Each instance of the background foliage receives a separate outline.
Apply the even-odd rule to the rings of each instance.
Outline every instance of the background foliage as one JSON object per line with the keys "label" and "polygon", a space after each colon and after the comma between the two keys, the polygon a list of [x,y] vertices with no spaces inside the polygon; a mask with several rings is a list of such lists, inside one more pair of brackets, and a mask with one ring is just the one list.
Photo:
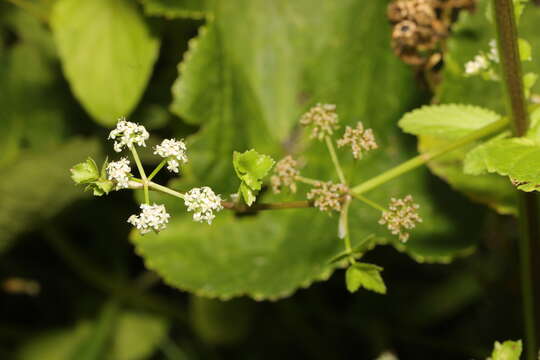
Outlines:
{"label": "background foliage", "polygon": [[[390,27],[385,18],[387,1],[326,0],[315,6],[308,0],[229,0],[225,1],[163,0],[45,0],[0,2],[0,168],[4,174],[0,182],[0,281],[0,359],[168,359],[373,358],[384,350],[393,350],[403,359],[433,358],[450,359],[486,358],[495,340],[520,337],[514,220],[475,203],[487,204],[504,215],[515,211],[507,181],[490,175],[475,177],[460,173],[464,153],[453,153],[429,165],[432,172],[420,168],[369,193],[370,198],[385,204],[389,197],[411,193],[420,204],[424,221],[406,245],[396,244],[376,222],[379,214],[356,203],[351,210],[352,238],[357,243],[373,233],[379,246],[365,260],[384,267],[387,296],[361,291],[351,296],[345,289],[343,271],[329,261],[343,249],[337,238],[337,218],[307,210],[291,210],[243,216],[222,212],[211,226],[192,222],[181,203],[157,195],[173,216],[168,229],[157,237],[132,235],[125,219],[138,208],[131,194],[120,192],[93,200],[70,183],[68,168],[89,156],[114,155],[105,139],[118,116],[125,115],[153,131],[149,146],[168,136],[188,139],[190,163],[183,176],[170,184],[179,189],[205,184],[226,195],[236,191],[240,184],[232,165],[233,152],[254,149],[278,159],[289,153],[301,155],[307,176],[336,180],[322,143],[310,142],[297,128],[298,117],[315,102],[336,103],[343,126],[361,121],[373,128],[381,149],[356,164],[344,151],[341,155],[352,184],[365,180],[417,154],[414,138],[403,133],[397,123],[404,113],[429,102],[455,103],[470,102],[503,113],[499,85],[461,77],[463,64],[493,38],[482,1],[474,14],[462,14],[449,41],[442,82],[433,98],[389,48]],[[420,152],[440,144],[459,133],[473,130],[450,119],[441,119],[441,128],[419,139]],[[535,52],[540,48],[534,26],[540,16],[539,9],[530,4],[521,25]],[[12,289],[14,277],[38,281],[41,292],[32,296]],[[149,150],[141,155],[146,165],[153,165]],[[262,200],[278,200],[263,187]],[[498,116],[487,112],[486,123]]]}

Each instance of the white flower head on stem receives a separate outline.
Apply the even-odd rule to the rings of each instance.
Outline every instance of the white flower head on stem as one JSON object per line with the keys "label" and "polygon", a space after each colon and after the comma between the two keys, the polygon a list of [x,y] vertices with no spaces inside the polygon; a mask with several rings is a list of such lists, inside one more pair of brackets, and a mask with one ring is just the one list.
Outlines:
{"label": "white flower head on stem", "polygon": [[309,200],[313,200],[313,205],[323,212],[330,211],[341,211],[343,203],[350,197],[348,187],[343,184],[335,184],[329,181],[330,182],[320,182],[308,192],[307,197]]}
{"label": "white flower head on stem", "polygon": [[489,42],[490,50],[487,56],[489,60],[491,60],[492,62],[499,63],[500,62],[497,44],[497,40],[493,39]]}
{"label": "white flower head on stem", "polygon": [[164,205],[158,205],[154,203],[153,205],[145,204],[140,204],[141,212],[139,215],[134,215],[130,216],[127,222],[131,224],[138,229],[142,236],[152,231],[156,232],[156,233],[165,229],[169,219],[170,215],[167,213]]}
{"label": "white flower head on stem", "polygon": [[274,193],[280,193],[283,187],[288,187],[292,193],[296,193],[297,189],[296,180],[296,176],[298,176],[300,172],[297,168],[299,163],[289,155],[279,161],[278,161],[274,169],[274,174],[271,178],[271,182],[272,188]]}
{"label": "white flower head on stem", "polygon": [[316,138],[322,141],[327,136],[332,135],[334,130],[339,129],[339,120],[336,111],[336,105],[332,104],[322,104],[318,103],[302,116],[300,120],[301,125],[306,126],[312,126],[311,138]]}
{"label": "white flower head on stem", "polygon": [[485,55],[481,54],[476,56],[475,57],[475,58],[465,64],[465,74],[468,75],[475,75],[481,72],[482,71],[487,70],[489,66],[489,62]]}
{"label": "white flower head on stem", "polygon": [[149,138],[149,134],[144,126],[132,122],[126,121],[125,117],[121,117],[118,122],[116,128],[111,131],[108,138],[115,140],[114,145],[114,150],[117,152],[121,152],[123,147],[126,146],[130,150],[134,144],[145,147],[146,145],[145,141]]}
{"label": "white flower head on stem", "polygon": [[387,227],[393,235],[398,235],[400,241],[405,242],[408,240],[410,234],[405,230],[410,230],[414,228],[417,223],[421,223],[422,219],[418,213],[419,205],[414,203],[411,195],[407,195],[404,199],[398,199],[392,198],[389,206],[389,210],[383,212],[379,224],[388,226]]}
{"label": "white flower head on stem", "polygon": [[124,189],[129,187],[129,180],[131,171],[130,164],[129,160],[124,157],[118,161],[114,162],[110,162],[107,166],[106,170],[108,179],[116,183],[116,190]]}
{"label": "white flower head on stem", "polygon": [[345,132],[342,138],[337,141],[338,147],[342,147],[348,145],[350,145],[352,149],[354,159],[360,159],[363,152],[367,152],[378,148],[372,129],[364,129],[362,122],[358,122],[356,128],[346,127]]}
{"label": "white flower head on stem", "polygon": [[202,222],[206,221],[209,225],[215,217],[214,211],[219,211],[223,209],[221,202],[222,200],[220,196],[215,194],[210,187],[193,188],[185,194],[184,201],[188,211],[193,211],[193,221]]}
{"label": "white flower head on stem", "polygon": [[167,159],[167,169],[178,174],[180,163],[186,163],[188,160],[186,153],[187,148],[183,140],[169,139],[164,139],[160,145],[155,146],[154,154],[155,154]]}

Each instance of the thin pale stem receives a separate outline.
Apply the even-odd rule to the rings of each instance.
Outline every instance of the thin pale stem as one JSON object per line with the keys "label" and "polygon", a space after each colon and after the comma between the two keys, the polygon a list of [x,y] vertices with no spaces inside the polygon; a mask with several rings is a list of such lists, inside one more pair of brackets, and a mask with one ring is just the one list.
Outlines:
{"label": "thin pale stem", "polygon": [[461,147],[469,144],[486,136],[494,134],[507,126],[509,122],[509,120],[506,116],[501,119],[473,132],[472,133],[442,147],[441,148],[432,150],[417,156],[393,168],[370,179],[354,187],[351,191],[353,195],[360,195],[377,187],[391,180],[404,174],[421,166],[438,157]]}
{"label": "thin pale stem", "polygon": [[250,213],[265,210],[279,210],[290,209],[309,208],[313,207],[313,203],[310,201],[296,201],[292,202],[270,203],[265,203],[255,204],[249,207],[244,204],[232,202],[222,202],[222,206],[227,209],[235,211],[241,213]]}
{"label": "thin pale stem", "polygon": [[314,179],[308,178],[301,176],[299,176],[299,175],[295,177],[295,180],[309,185],[316,186],[323,182],[322,181]]}
{"label": "thin pale stem", "polygon": [[353,194],[352,196],[357,199],[361,201],[375,209],[379,211],[383,212],[387,211],[387,209],[375,202],[371,200],[360,194]]}
{"label": "thin pale stem", "polygon": [[349,209],[350,203],[352,199],[348,198],[344,203],[340,215],[339,223],[338,228],[338,236],[344,240],[345,249],[349,256],[349,262],[353,265],[356,261],[352,255],[352,247],[349,229]]}
{"label": "thin pale stem", "polygon": [[174,196],[178,198],[183,199],[185,198],[184,194],[181,193],[164,186],[158,184],[150,181],[148,183],[149,188],[155,190]]}
{"label": "thin pale stem", "polygon": [[167,163],[167,159],[163,159],[156,167],[148,177],[148,181],[151,181],[159,172],[165,165]]}
{"label": "thin pale stem", "polygon": [[335,167],[339,180],[342,184],[346,184],[346,180],[342,169],[338,158],[331,138],[329,136],[325,136],[325,141],[333,163]]}
{"label": "thin pale stem", "polygon": [[135,148],[136,147],[132,145],[130,149],[133,155],[135,163],[136,163],[138,170],[143,182],[144,195],[146,204],[149,204],[149,200],[148,181],[147,177],[141,162],[137,152]]}
{"label": "thin pale stem", "polygon": [[[540,325],[540,309],[534,307],[540,300],[540,229],[538,220],[539,214],[537,196],[533,193],[519,192],[519,213],[520,235],[519,247],[520,259],[523,309],[525,336],[526,360],[536,360],[538,336],[537,330]],[[518,42],[518,37],[513,0],[493,0],[495,20],[497,31],[497,41],[502,72],[507,98],[507,104],[512,120],[515,135],[519,137],[525,135],[529,126],[528,112],[525,99]]]}

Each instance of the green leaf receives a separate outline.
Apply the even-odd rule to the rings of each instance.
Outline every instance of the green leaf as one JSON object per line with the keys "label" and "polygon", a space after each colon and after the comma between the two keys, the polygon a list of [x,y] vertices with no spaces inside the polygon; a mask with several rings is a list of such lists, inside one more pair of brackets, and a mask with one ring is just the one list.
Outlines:
{"label": "green leaf", "polygon": [[168,322],[163,318],[145,313],[130,311],[123,311],[117,314],[106,308],[98,320],[86,321],[81,321],[71,328],[52,330],[37,335],[25,343],[17,350],[16,360],[101,360],[105,359],[116,360],[141,360],[148,359],[156,350],[167,334]]}
{"label": "green leaf", "polygon": [[468,154],[465,160],[464,172],[471,174],[480,174],[485,172],[494,173],[504,176],[509,176],[517,185],[518,189],[525,191],[540,191],[540,143],[527,138],[501,138],[486,143],[476,148]]}
{"label": "green leaf", "polygon": [[120,314],[117,321],[114,335],[111,343],[111,347],[108,358],[111,360],[141,360],[148,359],[157,349],[160,344],[166,337],[169,325],[167,320],[159,316],[140,312],[125,312]]}
{"label": "green leaf", "polygon": [[[373,128],[380,150],[372,152],[357,163],[345,151],[338,154],[351,185],[360,183],[416,155],[409,138],[396,126],[396,119],[419,103],[412,72],[393,54],[388,41],[391,25],[379,20],[386,16],[386,2],[353,0],[319,2],[317,8],[308,0],[287,1],[232,0],[216,2],[212,10],[214,15],[192,43],[180,67],[180,75],[173,88],[176,113],[190,123],[201,124],[201,130],[188,140],[192,161],[186,169],[190,176],[170,185],[181,192],[205,183],[225,198],[239,188],[230,157],[234,150],[254,149],[277,159],[292,151],[306,162],[301,174],[307,177],[337,181],[334,168],[323,143],[310,141],[308,133],[299,134],[297,129],[299,117],[315,102],[335,103],[343,126],[353,125],[361,118],[366,127]],[[225,298],[246,295],[259,299],[274,299],[289,295],[297,289],[327,278],[339,264],[330,264],[331,260],[343,251],[343,242],[337,239],[338,216],[330,217],[313,209],[260,212],[251,216],[237,216],[225,210],[218,214],[211,226],[193,222],[182,203],[152,193],[152,199],[164,203],[171,215],[167,230],[157,235],[131,235],[137,251],[144,259],[146,266],[161,275],[169,285],[205,296]],[[381,213],[354,201],[350,208],[350,227],[353,248],[370,233],[421,261],[449,261],[457,255],[470,253],[478,237],[478,209],[449,191],[442,183],[433,180],[426,169],[418,169],[369,193],[370,199],[385,204],[391,196],[400,197],[410,193],[420,203],[423,222],[412,234],[407,244],[403,245],[378,223]],[[266,192],[261,195],[264,202],[304,199],[309,187],[300,183],[297,195],[272,195]],[[450,215],[440,207],[441,202],[462,210]],[[358,26],[358,18],[363,18],[363,26]],[[458,229],[466,229],[466,235]]]}
{"label": "green leaf", "polygon": [[23,148],[45,150],[62,142],[66,132],[65,120],[71,104],[66,98],[67,92],[62,89],[63,83],[57,73],[57,66],[54,51],[54,45],[50,33],[41,22],[31,15],[12,7],[5,12],[8,20],[7,28],[16,35],[18,40],[4,51],[0,51],[0,166],[4,166],[14,162]]}
{"label": "green leaf", "polygon": [[255,201],[257,193],[261,190],[262,180],[269,172],[275,163],[275,162],[270,156],[261,154],[252,149],[243,153],[235,152],[233,154],[233,164],[236,174],[241,179],[240,192],[242,195],[246,204],[250,206]]}
{"label": "green leaf", "polygon": [[531,61],[532,59],[532,49],[531,45],[527,40],[520,38],[518,40],[519,53],[521,61]]}
{"label": "green leaf", "polygon": [[70,178],[68,169],[76,161],[90,154],[98,154],[98,146],[95,141],[85,140],[73,140],[65,145],[59,146],[47,152],[34,153],[30,152],[24,155],[14,164],[5,168],[0,183],[0,229],[0,252],[5,251],[19,233],[31,230],[35,226],[57,214],[61,210],[75,200],[83,197],[84,193],[74,186]]}
{"label": "green leaf", "polygon": [[133,1],[127,0],[97,0],[93,1],[75,0],[58,0],[54,6],[51,21],[54,36],[60,55],[64,72],[75,95],[85,108],[101,125],[112,126],[120,116],[128,115],[137,104],[145,88],[152,71],[153,65],[158,55],[159,41],[156,37]]}
{"label": "green leaf", "polygon": [[170,19],[179,18],[185,18],[200,19],[205,17],[205,12],[206,8],[205,3],[208,0],[140,0],[144,7],[145,13],[152,16],[163,16]]}
{"label": "green leaf", "polygon": [[536,83],[538,78],[538,74],[537,73],[529,72],[523,76],[523,82],[525,94],[526,98],[529,98],[531,94],[531,90],[534,86]]}
{"label": "green leaf", "polygon": [[426,106],[408,113],[399,121],[399,125],[405,132],[416,135],[431,135],[437,137],[441,137],[448,140],[457,139],[494,122],[500,119],[500,116],[493,111],[469,105],[446,104],[444,105],[436,105]]}
{"label": "green leaf", "polygon": [[522,352],[522,344],[521,339],[517,341],[506,341],[501,344],[497,340],[494,345],[494,349],[490,358],[490,360],[519,360]]}
{"label": "green leaf", "polygon": [[191,296],[189,306],[191,323],[196,334],[206,343],[214,345],[229,345],[237,343],[245,339],[249,333],[255,307],[253,300],[242,298],[225,301],[203,298],[195,296]]}
{"label": "green leaf", "polygon": [[348,268],[346,272],[346,282],[347,288],[351,293],[356,292],[360,287],[382,294],[386,294],[386,287],[380,273],[383,269],[380,267],[372,264],[364,263],[355,263]]}
{"label": "green leaf", "polygon": [[100,173],[98,169],[97,165],[94,160],[90,156],[85,162],[79,163],[72,167],[70,171],[71,171],[71,177],[73,181],[77,184],[83,184],[91,182],[98,179],[100,177]]}
{"label": "green leaf", "polygon": [[243,153],[235,152],[233,154],[233,165],[237,175],[247,186],[253,190],[261,190],[262,180],[269,172],[275,163],[275,162],[270,156],[261,154],[252,149]]}

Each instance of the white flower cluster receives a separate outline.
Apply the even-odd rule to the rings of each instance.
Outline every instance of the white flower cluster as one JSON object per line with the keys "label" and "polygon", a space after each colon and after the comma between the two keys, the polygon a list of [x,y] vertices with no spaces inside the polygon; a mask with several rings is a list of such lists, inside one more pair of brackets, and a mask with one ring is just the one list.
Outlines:
{"label": "white flower cluster", "polygon": [[128,159],[124,157],[118,161],[114,162],[110,162],[107,166],[106,170],[108,179],[114,181],[116,184],[116,190],[118,190],[129,187],[129,178],[131,170],[130,163]]}
{"label": "white flower cluster", "polygon": [[185,163],[189,160],[188,159],[186,153],[186,147],[185,143],[181,140],[171,139],[164,139],[160,145],[155,146],[154,154],[155,154],[167,159],[167,170],[177,173],[179,172],[179,168],[180,162]]}
{"label": "white flower cluster", "polygon": [[476,55],[474,59],[470,61],[465,64],[465,74],[468,75],[474,75],[479,73],[484,70],[488,69],[489,65],[489,64],[488,60],[486,56],[482,54],[478,55]]}
{"label": "white flower cluster", "polygon": [[111,131],[108,138],[115,140],[114,145],[114,150],[117,152],[121,152],[123,147],[125,146],[129,149],[131,149],[134,143],[139,146],[146,146],[145,141],[149,138],[149,134],[144,126],[132,122],[126,121],[125,117],[121,117],[118,122],[116,128]]}
{"label": "white flower cluster", "polygon": [[[492,39],[489,43],[490,49],[487,54],[483,52],[475,56],[473,60],[470,61],[465,64],[465,74],[469,76],[478,74],[482,72],[486,71],[490,69],[492,63],[499,63],[499,57],[497,45],[496,40]],[[495,78],[493,73],[488,75],[492,78]]]}
{"label": "white flower cluster", "polygon": [[206,221],[209,225],[215,217],[213,211],[219,211],[223,209],[221,202],[221,197],[213,192],[211,188],[205,186],[201,188],[194,188],[185,194],[184,201],[188,211],[193,211],[193,221],[203,222]]}
{"label": "white flower cluster", "polygon": [[158,232],[165,229],[169,219],[170,215],[167,213],[164,205],[158,205],[154,203],[154,205],[144,204],[140,204],[141,212],[139,215],[131,215],[127,221],[129,223],[136,227],[142,235],[146,234],[152,231]]}

